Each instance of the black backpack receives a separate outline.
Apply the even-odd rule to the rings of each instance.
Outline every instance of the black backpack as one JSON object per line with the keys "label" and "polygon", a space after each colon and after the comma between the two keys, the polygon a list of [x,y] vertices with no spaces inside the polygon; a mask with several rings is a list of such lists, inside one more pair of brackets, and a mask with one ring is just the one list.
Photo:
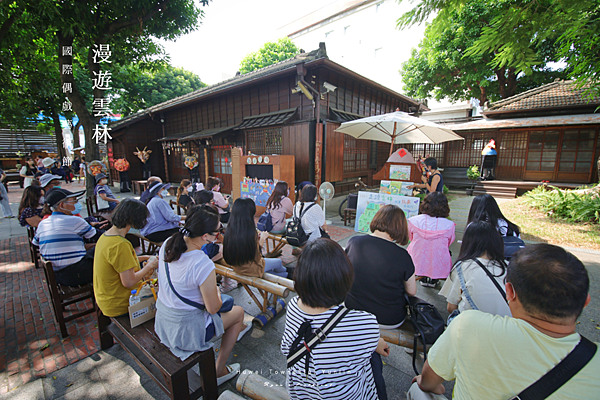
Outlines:
{"label": "black backpack", "polygon": [[317,203],[313,203],[310,205],[303,212],[304,204],[302,202],[300,212],[300,217],[296,216],[296,207],[294,207],[292,220],[288,224],[286,228],[286,239],[289,244],[296,247],[300,247],[304,245],[307,241],[309,236],[305,233],[302,227],[301,219],[304,215],[310,208]]}

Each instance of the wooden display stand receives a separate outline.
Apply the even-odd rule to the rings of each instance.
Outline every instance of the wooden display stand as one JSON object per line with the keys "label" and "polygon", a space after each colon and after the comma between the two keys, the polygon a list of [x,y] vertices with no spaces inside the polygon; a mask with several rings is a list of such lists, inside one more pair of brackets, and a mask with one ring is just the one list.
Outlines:
{"label": "wooden display stand", "polygon": [[[384,180],[417,183],[421,183],[421,174],[412,155],[406,149],[400,148],[390,156],[380,171],[373,175],[373,180]],[[409,180],[395,179],[390,179],[390,170],[395,168],[392,166],[410,166],[411,170]]]}
{"label": "wooden display stand", "polygon": [[[289,199],[294,203],[295,171],[295,157],[292,155],[271,155],[267,156],[243,155],[240,148],[233,148],[231,152],[232,160],[232,196],[234,201],[241,196],[240,182],[242,182],[243,178],[249,176],[252,178],[265,179],[272,179],[278,181],[285,181],[290,189]],[[265,207],[257,206],[256,216],[260,216],[265,211]]]}

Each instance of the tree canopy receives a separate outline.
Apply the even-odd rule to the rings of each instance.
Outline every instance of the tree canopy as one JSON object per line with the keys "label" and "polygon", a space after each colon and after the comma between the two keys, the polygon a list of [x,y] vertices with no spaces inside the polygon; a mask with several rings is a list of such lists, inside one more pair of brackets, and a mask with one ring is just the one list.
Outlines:
{"label": "tree canopy", "polygon": [[250,53],[243,58],[240,64],[240,72],[243,74],[280,62],[293,57],[300,53],[300,49],[287,37],[285,37],[273,42],[267,42],[256,52]]}
{"label": "tree canopy", "polygon": [[[558,47],[557,57],[566,62],[570,69],[570,77],[576,78],[581,86],[589,85],[588,94],[597,93],[600,87],[600,54],[598,50],[600,43],[600,0],[498,0],[501,11],[482,29],[481,33],[466,50],[466,56],[483,56],[490,53],[494,57],[487,63],[493,68],[504,68],[512,66],[516,73],[532,73],[542,60],[538,50],[551,42]],[[453,12],[459,11],[471,3],[464,0],[421,0],[414,8],[400,17],[397,22],[399,28],[422,23],[436,12],[438,21],[450,21]],[[438,32],[444,27],[441,23],[437,25]]]}
{"label": "tree canopy", "polygon": [[502,2],[498,0],[478,0],[448,11],[443,17],[438,17],[426,28],[424,37],[417,50],[413,49],[410,59],[402,65],[401,73],[403,77],[404,89],[408,95],[417,98],[435,97],[438,101],[445,97],[452,101],[468,100],[473,97],[479,99],[482,105],[489,100],[495,101],[538,86],[566,76],[566,70],[547,68],[548,63],[559,60],[556,55],[557,50],[553,40],[547,40],[539,45],[531,44],[536,54],[537,64],[531,66],[528,74],[519,73],[518,65],[513,64],[501,65],[493,65],[494,52],[469,53],[468,49],[472,48],[492,20],[505,11]]}

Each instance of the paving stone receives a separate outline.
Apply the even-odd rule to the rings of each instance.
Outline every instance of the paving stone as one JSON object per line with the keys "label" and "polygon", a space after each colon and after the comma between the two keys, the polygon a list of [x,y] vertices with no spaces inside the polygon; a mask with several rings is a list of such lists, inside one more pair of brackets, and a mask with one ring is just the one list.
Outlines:
{"label": "paving stone", "polygon": [[0,398],[3,400],[45,400],[44,391],[41,380],[36,380],[29,383],[19,387],[7,393],[3,394],[0,391]]}

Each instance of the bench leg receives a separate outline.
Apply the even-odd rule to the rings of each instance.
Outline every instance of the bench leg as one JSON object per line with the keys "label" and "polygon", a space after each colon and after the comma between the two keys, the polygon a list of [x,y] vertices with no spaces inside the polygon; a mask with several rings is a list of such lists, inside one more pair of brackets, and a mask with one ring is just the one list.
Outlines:
{"label": "bench leg", "polygon": [[105,350],[109,348],[114,344],[114,340],[112,336],[108,330],[108,326],[112,323],[111,322],[110,318],[103,315],[100,309],[97,309],[97,323],[99,331],[101,349]]}
{"label": "bench leg", "polygon": [[218,395],[218,391],[214,353],[211,348],[210,351],[206,351],[202,354],[200,362],[201,380],[202,387],[203,391],[203,399],[217,399]]}

